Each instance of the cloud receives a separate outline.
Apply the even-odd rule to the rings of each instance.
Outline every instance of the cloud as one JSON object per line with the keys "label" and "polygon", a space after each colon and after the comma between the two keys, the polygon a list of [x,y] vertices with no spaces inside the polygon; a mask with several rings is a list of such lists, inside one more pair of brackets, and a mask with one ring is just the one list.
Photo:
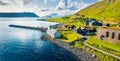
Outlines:
{"label": "cloud", "polygon": [[56,0],[51,0],[53,2]]}
{"label": "cloud", "polygon": [[33,0],[22,0],[24,1],[21,0],[23,4],[23,5],[27,5],[31,3]]}
{"label": "cloud", "polygon": [[70,1],[72,0],[68,0],[68,3],[72,2]]}
{"label": "cloud", "polygon": [[4,5],[2,6],[11,5],[9,2],[1,0],[0,3],[1,6]]}
{"label": "cloud", "polygon": [[47,0],[44,0],[44,5],[47,4]]}
{"label": "cloud", "polygon": [[51,2],[49,1],[53,2],[57,0],[44,0],[43,4],[44,3],[45,6],[48,2]]}
{"label": "cloud", "polygon": [[[0,12],[33,12],[37,14],[37,15],[43,17],[41,16],[46,16],[47,15],[48,16],[52,14],[56,14],[55,13],[59,15],[59,16],[63,16],[75,13],[80,10],[88,6],[89,5],[91,4],[89,3],[87,3],[86,0],[65,0],[65,3],[60,4],[58,4],[60,0],[0,0]],[[56,8],[57,3],[62,9],[63,7],[63,10],[53,10],[57,8],[57,6]],[[43,9],[44,12],[42,12]],[[48,8],[46,9],[43,8]],[[50,4],[52,5],[49,5]],[[65,7],[64,5],[65,4]]]}
{"label": "cloud", "polygon": [[14,2],[12,1],[10,1],[14,4],[12,5],[16,5],[17,2],[17,6],[22,6],[20,7],[25,6],[31,3],[33,0],[14,0]]}
{"label": "cloud", "polygon": [[89,3],[81,2],[83,1],[77,2],[79,1],[75,1],[73,2],[69,2],[68,5],[69,3],[68,8],[73,8],[71,7],[78,9],[82,9],[90,5]]}
{"label": "cloud", "polygon": [[15,6],[19,7],[20,6],[24,6],[29,4],[34,0],[0,0],[0,5],[3,6],[7,5],[11,6]]}
{"label": "cloud", "polygon": [[[19,11],[17,12],[21,11],[19,12],[29,11],[33,11],[35,8],[34,2],[32,2],[36,0],[0,0],[0,12],[11,12],[9,11],[13,12],[14,10],[14,12]],[[37,5],[37,4],[36,3],[36,5]]]}
{"label": "cloud", "polygon": [[90,3],[86,3],[82,0],[73,0],[75,1],[71,0],[61,0],[58,5],[57,5],[55,10],[67,10],[65,9],[72,10],[79,10],[84,8],[90,5]]}

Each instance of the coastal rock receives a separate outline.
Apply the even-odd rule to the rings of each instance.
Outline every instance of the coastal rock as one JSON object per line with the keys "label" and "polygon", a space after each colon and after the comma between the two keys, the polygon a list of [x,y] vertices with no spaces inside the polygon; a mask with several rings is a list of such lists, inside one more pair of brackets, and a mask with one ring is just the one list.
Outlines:
{"label": "coastal rock", "polygon": [[77,60],[78,58],[78,61],[99,61],[95,56],[95,55],[92,56],[85,51],[86,50],[81,50],[81,51],[71,47],[69,44],[70,43],[68,43],[58,40],[51,38],[47,33],[45,36],[46,39],[51,40],[49,41],[65,49],[71,53],[76,57]]}

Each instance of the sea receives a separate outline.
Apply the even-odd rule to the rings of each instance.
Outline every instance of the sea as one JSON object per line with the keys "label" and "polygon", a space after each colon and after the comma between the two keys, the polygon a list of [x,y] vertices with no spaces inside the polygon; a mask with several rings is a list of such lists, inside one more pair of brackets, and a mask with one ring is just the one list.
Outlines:
{"label": "sea", "polygon": [[77,61],[74,55],[71,54],[71,53],[64,49],[50,42],[48,41],[50,40],[41,40],[41,38],[44,34],[45,33],[37,30],[35,30],[25,29],[9,27],[10,24],[19,25],[27,26],[42,27],[48,28],[51,25],[58,24],[55,22],[39,21],[38,22],[36,18],[21,18],[23,17],[18,18],[16,17],[12,18],[12,17],[7,18],[2,17],[1,19],[0,17],[0,61]]}

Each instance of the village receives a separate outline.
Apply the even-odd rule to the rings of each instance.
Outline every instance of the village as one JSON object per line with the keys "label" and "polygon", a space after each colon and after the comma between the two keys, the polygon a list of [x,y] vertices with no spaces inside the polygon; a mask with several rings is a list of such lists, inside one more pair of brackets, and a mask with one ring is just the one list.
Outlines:
{"label": "village", "polygon": [[[49,31],[48,29],[47,34],[49,34],[53,39],[51,40],[61,40],[70,44],[70,45],[73,44],[75,45],[78,41],[82,41],[81,42],[82,45],[77,44],[80,45],[75,48],[79,49],[77,48],[82,48],[83,50],[83,46],[81,45],[89,46],[87,47],[94,49],[92,50],[97,50],[97,51],[109,56],[111,56],[119,60],[120,60],[120,47],[119,49],[120,43],[120,27],[119,23],[114,23],[104,22],[104,20],[99,21],[93,18],[85,18],[84,25],[79,27],[74,25],[68,25],[64,23],[54,25],[49,27]],[[80,19],[75,17],[73,20],[74,22],[76,19]],[[74,33],[70,33],[70,34],[67,32],[71,31]],[[91,55],[95,57],[96,55],[97,57],[96,53],[95,55],[93,54]],[[66,35],[70,35],[70,36],[66,36]],[[73,34],[75,33],[78,35]],[[71,35],[73,37],[70,37]]]}
{"label": "village", "polygon": [[83,36],[92,36],[97,35],[97,38],[101,40],[107,40],[108,42],[112,42],[118,44],[120,43],[120,33],[119,24],[115,26],[117,27],[111,25],[110,23],[104,24],[103,21],[98,21],[93,18],[88,19],[88,17],[85,21],[85,25],[82,27],[76,27],[75,25],[71,25],[59,24],[54,25],[49,27],[49,30],[46,32],[54,38],[56,38],[60,37],[60,34],[58,30],[56,29],[62,29],[60,28],[65,29],[66,28],[70,30],[74,31],[80,35]]}
{"label": "village", "polygon": [[[78,59],[82,61],[87,61],[85,60],[94,61],[99,61],[99,59],[106,59],[117,60],[119,61],[120,59],[120,47],[119,49],[120,43],[120,28],[119,30],[120,26],[119,23],[112,23],[106,22],[103,20],[97,20],[93,18],[84,18],[84,22],[82,26],[70,25],[71,24],[62,23],[58,23],[54,25],[50,25],[48,28],[40,27],[32,27],[28,26],[16,25],[10,24],[9,27],[13,27],[20,28],[36,30],[41,31],[45,33],[42,37],[39,38],[42,40],[48,40],[54,44],[55,44],[61,47],[70,52],[73,52],[71,53],[77,57],[77,59]],[[76,17],[71,21],[75,22],[73,21],[77,21],[80,19]],[[83,17],[80,16],[80,18],[83,18]],[[47,21],[49,21],[48,19]]]}

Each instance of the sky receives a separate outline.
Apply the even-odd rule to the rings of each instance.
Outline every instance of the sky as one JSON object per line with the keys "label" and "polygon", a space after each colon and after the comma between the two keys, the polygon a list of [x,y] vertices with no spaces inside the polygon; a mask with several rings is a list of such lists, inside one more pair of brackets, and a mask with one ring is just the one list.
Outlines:
{"label": "sky", "polygon": [[[39,3],[41,7],[52,8],[50,7],[55,8],[56,7],[60,0],[39,0]],[[77,3],[82,2],[90,4],[96,2],[98,0],[66,0],[68,1],[75,2],[79,2]]]}
{"label": "sky", "polygon": [[[37,14],[41,14],[37,12],[41,11],[40,10],[44,9],[48,9],[52,10],[50,9],[54,10],[58,5],[60,1],[61,0],[0,0],[0,12],[36,12]],[[68,2],[68,6],[70,7],[74,7],[78,8],[78,10],[86,7],[89,6],[89,5],[94,3],[98,1],[96,0],[64,0]],[[70,10],[69,11],[70,13]]]}
{"label": "sky", "polygon": [[[33,8],[38,7],[42,9],[43,8],[50,8],[54,9],[56,7],[60,0],[0,0],[0,8],[8,9],[7,8],[9,9],[10,8],[16,9],[14,8],[19,8],[20,10],[24,8]],[[98,0],[66,0],[69,1],[73,2],[69,4],[75,3],[79,5],[80,2],[84,2],[86,5],[86,3],[89,4],[96,2]],[[3,9],[3,11],[4,11],[4,10]]]}

